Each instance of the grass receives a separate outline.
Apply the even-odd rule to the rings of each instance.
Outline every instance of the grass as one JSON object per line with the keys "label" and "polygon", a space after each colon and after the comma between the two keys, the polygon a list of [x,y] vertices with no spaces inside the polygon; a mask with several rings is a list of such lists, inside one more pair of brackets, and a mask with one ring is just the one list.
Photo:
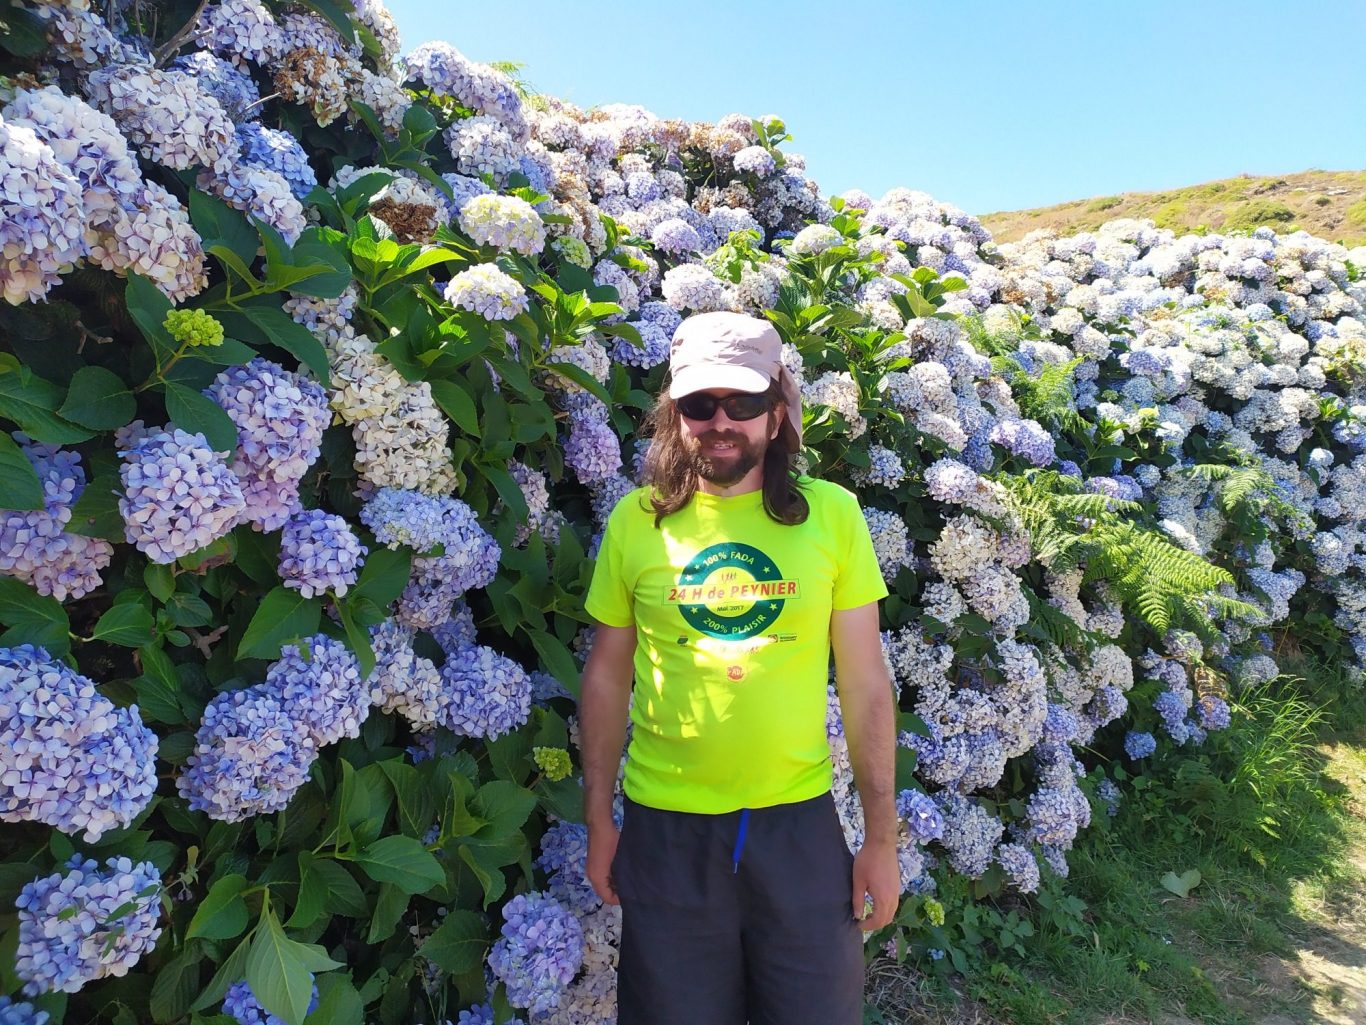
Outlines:
{"label": "grass", "polygon": [[1314,234],[1350,246],[1366,244],[1366,171],[1308,171],[1278,176],[1247,175],[1158,192],[1133,192],[1078,200],[1042,208],[986,214],[981,219],[998,242],[1016,241],[1032,230],[1045,229],[1064,235],[1095,229],[1108,220],[1120,218],[1148,219],[1180,233],[1199,230],[1244,232],[1265,224],[1284,234],[1300,227]]}
{"label": "grass", "polygon": [[[1035,1025],[1147,1022],[1184,1025],[1192,1020],[1217,1025],[1366,1020],[1366,796],[1366,694],[1327,667],[1301,664],[1290,675],[1240,698],[1233,725],[1202,753],[1202,760],[1174,755],[1127,796],[1116,819],[1093,823],[1070,858],[1071,876],[1065,887],[1088,905],[1081,929],[1064,928],[1035,906],[1037,932],[1025,958],[995,959],[975,974],[944,981],[891,965],[873,969],[870,987],[890,1021]],[[1159,884],[1165,873],[1198,869],[1201,881],[1183,898]]]}

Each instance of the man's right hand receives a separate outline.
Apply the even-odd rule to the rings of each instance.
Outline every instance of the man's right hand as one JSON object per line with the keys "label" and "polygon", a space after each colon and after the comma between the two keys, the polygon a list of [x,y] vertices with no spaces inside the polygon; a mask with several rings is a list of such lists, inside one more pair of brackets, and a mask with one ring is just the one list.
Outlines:
{"label": "man's right hand", "polygon": [[616,854],[620,838],[620,832],[615,825],[608,824],[597,829],[590,829],[588,838],[587,873],[589,881],[599,898],[608,904],[616,905],[621,903],[611,871],[611,866]]}

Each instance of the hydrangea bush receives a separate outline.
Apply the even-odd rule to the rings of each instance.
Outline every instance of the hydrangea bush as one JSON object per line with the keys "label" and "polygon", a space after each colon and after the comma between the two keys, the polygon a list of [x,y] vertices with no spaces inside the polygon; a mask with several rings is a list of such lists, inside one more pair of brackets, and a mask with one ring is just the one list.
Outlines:
{"label": "hydrangea bush", "polygon": [[[1360,668],[1366,660],[1366,283],[1366,254],[1301,234],[1177,235],[1137,221],[997,246],[977,219],[918,191],[823,195],[774,114],[689,124],[625,103],[581,111],[437,42],[406,54],[379,0],[116,5],[15,0],[0,62],[0,783],[0,952],[0,1019],[19,1021],[492,1021],[579,1025],[613,1021],[620,915],[588,887],[573,699],[591,638],[581,604],[606,514],[637,479],[647,443],[636,431],[663,380],[670,338],[684,315],[726,308],[770,318],[804,397],[804,467],[859,494],[887,583],[882,642],[899,701],[897,776],[903,909],[867,953],[962,965],[964,942],[998,903],[1065,889],[1068,851],[1099,809],[1113,815],[1132,772],[1229,725],[1241,693],[1276,676],[1278,644],[1293,643]],[[827,723],[840,816],[851,848],[864,837],[834,681]]]}

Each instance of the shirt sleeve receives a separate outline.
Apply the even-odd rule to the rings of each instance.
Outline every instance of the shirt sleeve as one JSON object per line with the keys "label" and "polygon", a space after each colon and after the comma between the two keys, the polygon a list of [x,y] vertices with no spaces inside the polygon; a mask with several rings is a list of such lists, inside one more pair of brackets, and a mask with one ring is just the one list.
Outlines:
{"label": "shirt sleeve", "polygon": [[889,593],[879,565],[868,526],[856,496],[845,491],[843,530],[846,540],[846,557],[839,569],[833,590],[832,607],[836,610],[852,609],[885,598]]}
{"label": "shirt sleeve", "polygon": [[634,620],[633,580],[627,578],[624,555],[627,546],[622,535],[625,529],[623,513],[624,501],[619,503],[609,517],[600,546],[585,604],[585,611],[600,623],[614,627],[633,626]]}

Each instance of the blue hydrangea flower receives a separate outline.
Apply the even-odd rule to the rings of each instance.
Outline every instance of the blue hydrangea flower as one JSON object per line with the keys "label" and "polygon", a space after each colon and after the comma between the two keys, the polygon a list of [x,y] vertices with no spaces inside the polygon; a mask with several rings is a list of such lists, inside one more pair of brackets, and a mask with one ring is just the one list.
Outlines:
{"label": "blue hydrangea flower", "polygon": [[25,645],[0,649],[0,822],[38,821],[68,833],[82,832],[87,842],[96,842],[106,830],[126,827],[147,805],[156,790],[157,737],[141,721],[136,705],[120,709],[97,691],[93,682],[50,656],[44,648]]}
{"label": "blue hydrangea flower", "polygon": [[45,1025],[50,1020],[47,1012],[38,1010],[31,1004],[24,1002],[14,1002],[7,996],[0,995],[0,1025]]}
{"label": "blue hydrangea flower", "polygon": [[15,972],[24,983],[23,991],[30,996],[51,992],[75,992],[93,980],[124,975],[155,947],[159,934],[161,875],[151,862],[134,863],[127,857],[109,858],[102,871],[95,860],[74,856],[67,864],[68,872],[38,878],[24,886],[16,902],[18,910],[18,948],[15,958]]}
{"label": "blue hydrangea flower", "polygon": [[[284,1020],[266,1011],[260,1004],[247,981],[238,981],[230,987],[225,995],[222,1007],[223,1013],[233,1018],[242,1025],[288,1025]],[[316,982],[314,982],[310,1002],[306,1013],[311,1014],[317,1007],[319,996]]]}
{"label": "blue hydrangea flower", "polygon": [[1003,843],[997,848],[996,857],[1013,887],[1021,893],[1032,893],[1037,891],[1040,883],[1040,872],[1038,862],[1031,849],[1023,844],[1011,843]]}
{"label": "blue hydrangea flower", "polygon": [[316,754],[316,745],[306,726],[290,717],[277,694],[261,685],[219,694],[206,708],[194,748],[176,785],[192,810],[203,810],[212,818],[224,821],[239,821],[252,816],[282,810],[308,778],[309,769]]}
{"label": "blue hydrangea flower", "polygon": [[1231,712],[1228,703],[1222,698],[1215,695],[1207,695],[1197,699],[1196,708],[1200,726],[1207,731],[1227,729],[1231,722]]}
{"label": "blue hydrangea flower", "polygon": [[538,1015],[558,1006],[561,996],[580,968],[584,954],[584,935],[578,919],[553,898],[539,893],[515,895],[503,908],[504,923],[500,937],[486,958],[489,968],[505,985],[509,1003]]}
{"label": "blue hydrangea flower", "polygon": [[343,517],[320,510],[307,510],[294,513],[285,524],[282,532],[279,571],[283,585],[298,590],[304,597],[311,598],[331,590],[338,597],[343,596],[358,579],[360,567],[368,550],[359,540]]}
{"label": "blue hydrangea flower", "polygon": [[1054,438],[1035,420],[1009,417],[998,421],[989,433],[989,440],[1004,447],[1013,454],[1036,466],[1047,466],[1055,460]]}
{"label": "blue hydrangea flower", "polygon": [[280,659],[268,669],[264,686],[276,694],[285,713],[307,730],[315,745],[322,747],[346,737],[357,737],[370,709],[370,690],[362,683],[358,660],[343,642],[318,633],[305,641],[309,654],[306,659],[300,645],[283,645]]}
{"label": "blue hydrangea flower", "polygon": [[1156,740],[1151,733],[1134,731],[1130,730],[1126,735],[1124,742],[1124,749],[1129,758],[1135,760],[1150,756],[1156,749]]}
{"label": "blue hydrangea flower", "polygon": [[39,477],[43,491],[43,508],[39,510],[0,510],[0,571],[31,584],[39,593],[64,601],[69,597],[78,599],[102,585],[100,573],[112,560],[113,548],[107,541],[67,532],[72,507],[83,491],[87,480],[78,453],[32,442],[21,432],[11,433]]}
{"label": "blue hydrangea flower", "polygon": [[930,796],[919,790],[907,789],[899,793],[896,800],[898,816],[907,822],[911,836],[918,842],[922,844],[943,838],[944,820],[941,811]]}
{"label": "blue hydrangea flower", "polygon": [[531,679],[519,664],[486,646],[475,646],[453,654],[440,670],[444,688],[444,700],[439,722],[459,735],[494,739],[515,729],[528,720],[531,703]]}
{"label": "blue hydrangea flower", "polygon": [[1119,802],[1122,796],[1119,788],[1111,779],[1107,778],[1101,780],[1097,787],[1096,793],[1098,798],[1105,803],[1107,814],[1112,817],[1117,814]]}
{"label": "blue hydrangea flower", "polygon": [[602,904],[586,875],[587,849],[587,827],[581,824],[558,820],[548,828],[541,838],[541,851],[535,864],[547,874],[549,893],[567,907],[582,912],[591,911]]}
{"label": "blue hydrangea flower", "polygon": [[125,523],[125,538],[154,563],[168,564],[203,547],[230,531],[247,508],[239,480],[200,433],[190,434],[178,428],[145,431],[140,420],[117,432],[123,463],[119,474],[124,488],[118,506]]}
{"label": "blue hydrangea flower", "polygon": [[300,143],[287,131],[267,127],[256,121],[238,123],[236,130],[237,139],[241,146],[243,162],[275,172],[285,179],[296,199],[303,200],[318,183],[315,173],[308,162],[307,154]]}

